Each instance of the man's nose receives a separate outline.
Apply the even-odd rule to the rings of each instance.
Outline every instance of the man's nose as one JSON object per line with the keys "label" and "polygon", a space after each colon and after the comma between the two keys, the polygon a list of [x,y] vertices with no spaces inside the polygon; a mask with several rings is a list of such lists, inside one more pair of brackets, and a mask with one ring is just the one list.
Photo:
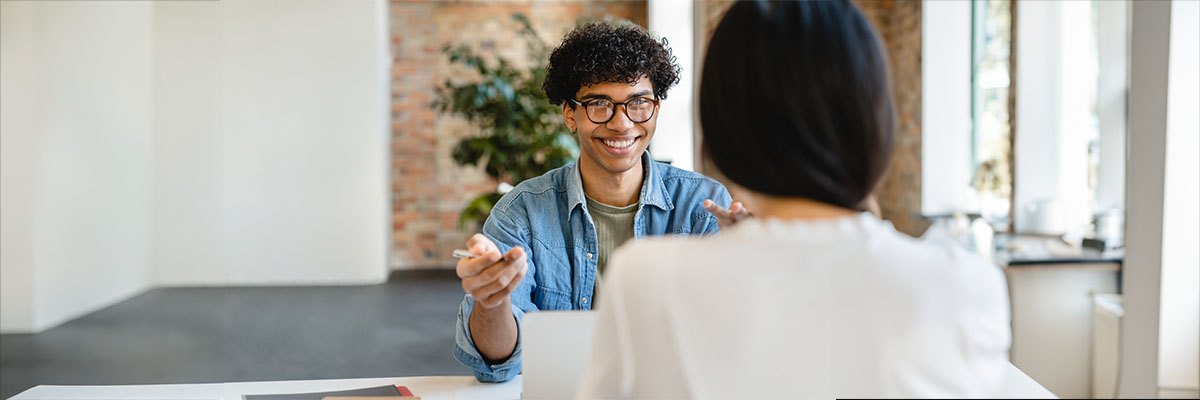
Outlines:
{"label": "man's nose", "polygon": [[615,105],[613,112],[614,113],[613,117],[606,125],[607,128],[614,131],[622,131],[631,128],[634,124],[628,116],[625,104]]}

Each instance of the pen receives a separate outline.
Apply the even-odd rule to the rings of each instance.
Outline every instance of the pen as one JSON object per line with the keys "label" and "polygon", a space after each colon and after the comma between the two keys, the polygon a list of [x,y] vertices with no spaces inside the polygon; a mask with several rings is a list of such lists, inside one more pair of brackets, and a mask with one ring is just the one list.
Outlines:
{"label": "pen", "polygon": [[[464,249],[456,249],[452,252],[453,257],[461,259],[462,258],[473,258],[477,256],[469,251]],[[503,257],[496,262],[504,261]]]}

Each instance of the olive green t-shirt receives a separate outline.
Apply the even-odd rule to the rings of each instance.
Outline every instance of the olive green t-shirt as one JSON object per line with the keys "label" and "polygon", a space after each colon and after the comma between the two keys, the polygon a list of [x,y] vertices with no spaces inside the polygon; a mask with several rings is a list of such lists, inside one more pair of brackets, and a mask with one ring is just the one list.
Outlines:
{"label": "olive green t-shirt", "polygon": [[626,241],[634,237],[634,218],[636,214],[638,203],[623,207],[616,207],[601,203],[586,196],[587,207],[596,229],[598,246],[596,283],[592,297],[593,307],[595,306],[596,296],[599,292],[600,282],[608,261],[613,251]]}

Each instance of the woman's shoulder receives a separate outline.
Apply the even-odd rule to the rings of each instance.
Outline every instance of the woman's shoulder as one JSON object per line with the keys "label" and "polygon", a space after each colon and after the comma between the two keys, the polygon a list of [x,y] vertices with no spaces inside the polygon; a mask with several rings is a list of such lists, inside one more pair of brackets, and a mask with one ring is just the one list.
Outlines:
{"label": "woman's shoulder", "polygon": [[696,260],[706,260],[709,264],[719,262],[714,258],[718,253],[716,249],[729,246],[720,239],[721,235],[701,237],[677,235],[639,238],[620,247],[613,253],[605,272],[605,283],[618,281],[622,292],[633,293],[642,293],[637,296],[646,296],[646,293],[665,293],[669,287],[678,283],[676,278],[686,272],[696,277],[706,275],[698,272],[706,267]]}
{"label": "woman's shoulder", "polygon": [[709,242],[708,238],[698,238],[693,236],[673,235],[641,238],[632,241],[616,249],[609,264],[610,266],[617,265],[634,264],[641,270],[652,268],[660,269],[673,267],[679,261],[680,257],[703,248],[702,243]]}
{"label": "woman's shoulder", "polygon": [[717,235],[700,238],[693,236],[668,236],[641,238],[618,249],[609,263],[609,277],[628,279],[638,285],[656,285],[665,281],[679,283],[678,275],[686,273],[688,283],[705,283],[712,276],[729,279],[728,271],[732,266],[741,273],[776,272],[781,269],[805,269],[817,272],[826,271],[834,276],[847,274],[861,277],[898,290],[908,287],[916,294],[923,292],[928,294],[969,291],[973,288],[1004,286],[1003,272],[994,263],[952,241],[915,238],[895,230],[890,223],[866,215],[841,220],[816,223],[800,223],[765,220],[744,222]]}
{"label": "woman's shoulder", "polygon": [[914,302],[913,307],[921,304],[940,311],[966,315],[982,313],[1007,316],[1007,283],[1002,269],[986,257],[952,240],[928,234],[916,238],[895,231],[880,235],[882,245],[868,256],[871,263],[876,265],[876,279],[892,288],[900,299],[907,299]]}

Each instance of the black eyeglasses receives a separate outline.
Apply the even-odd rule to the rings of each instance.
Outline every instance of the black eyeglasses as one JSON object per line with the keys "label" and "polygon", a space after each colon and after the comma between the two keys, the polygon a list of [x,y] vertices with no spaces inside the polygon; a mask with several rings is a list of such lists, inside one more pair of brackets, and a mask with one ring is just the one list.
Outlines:
{"label": "black eyeglasses", "polygon": [[634,123],[642,123],[646,122],[652,118],[659,104],[658,100],[645,97],[639,97],[623,102],[615,102],[611,100],[599,98],[590,100],[583,102],[573,99],[567,99],[576,104],[583,106],[589,120],[594,123],[599,124],[603,124],[609,122],[615,115],[616,106],[623,105],[627,117]]}

